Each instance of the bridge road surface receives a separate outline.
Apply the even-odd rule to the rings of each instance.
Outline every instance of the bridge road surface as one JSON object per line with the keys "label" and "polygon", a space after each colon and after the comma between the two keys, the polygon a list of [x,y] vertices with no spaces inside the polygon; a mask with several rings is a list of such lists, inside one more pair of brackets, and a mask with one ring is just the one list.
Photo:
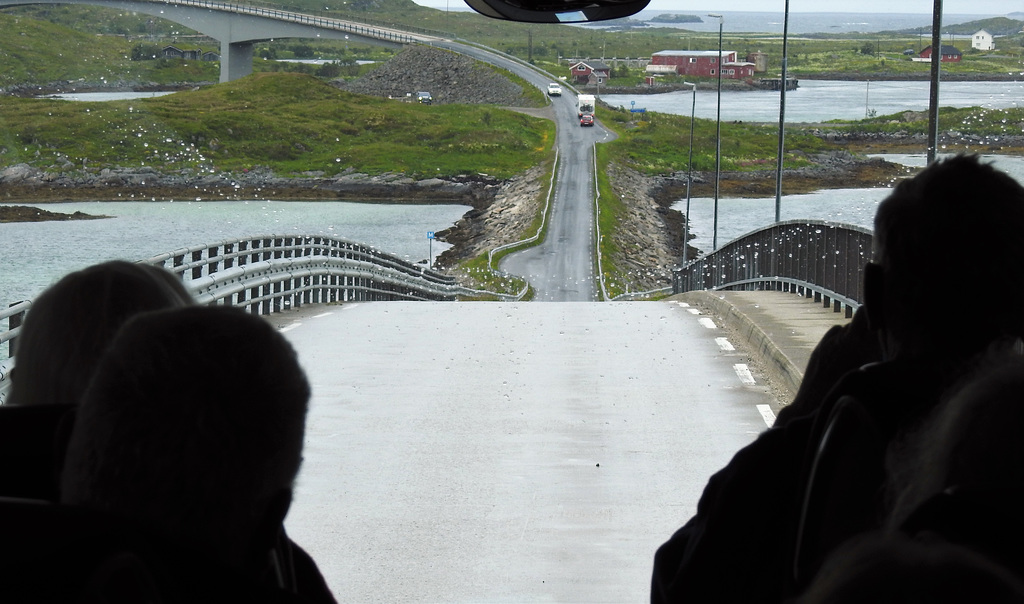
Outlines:
{"label": "bridge road surface", "polygon": [[575,95],[567,94],[554,100],[556,119],[560,120],[556,139],[560,152],[557,180],[549,218],[550,222],[545,239],[540,245],[505,256],[500,266],[503,271],[525,278],[534,289],[534,301],[586,301],[598,299],[593,269],[595,256],[594,243],[594,141],[612,140],[611,134],[601,126],[583,127],[578,126]]}
{"label": "bridge road surface", "polygon": [[722,328],[676,302],[568,302],[557,304],[478,302],[375,302],[306,307],[271,317],[297,349],[313,389],[302,468],[286,525],[289,535],[315,558],[339,602],[436,603],[647,603],[654,550],[692,515],[708,477],[767,426],[756,406],[772,399],[759,377],[753,386],[733,366],[748,362],[740,352],[729,351]]}
{"label": "bridge road surface", "polygon": [[[506,256],[501,263],[501,270],[525,278],[533,288],[535,301],[589,301],[597,299],[597,287],[594,277],[594,197],[595,199],[593,143],[613,140],[614,134],[600,125],[600,111],[596,113],[597,120],[593,127],[580,127],[576,111],[576,96],[566,87],[561,97],[550,97],[557,126],[556,144],[561,154],[555,193],[552,204],[547,235],[540,245]],[[544,90],[552,79],[521,63],[485,50],[453,42],[442,42],[436,44],[509,70]]]}

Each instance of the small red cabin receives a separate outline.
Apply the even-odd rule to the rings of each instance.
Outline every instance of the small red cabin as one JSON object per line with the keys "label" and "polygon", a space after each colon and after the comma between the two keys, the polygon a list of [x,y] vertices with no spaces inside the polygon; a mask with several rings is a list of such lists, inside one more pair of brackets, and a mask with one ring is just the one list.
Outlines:
{"label": "small red cabin", "polygon": [[[940,48],[941,55],[940,62],[960,62],[962,59],[962,53],[955,47],[947,45],[941,45]],[[929,45],[919,53],[919,58],[931,59],[932,53],[932,46]]]}

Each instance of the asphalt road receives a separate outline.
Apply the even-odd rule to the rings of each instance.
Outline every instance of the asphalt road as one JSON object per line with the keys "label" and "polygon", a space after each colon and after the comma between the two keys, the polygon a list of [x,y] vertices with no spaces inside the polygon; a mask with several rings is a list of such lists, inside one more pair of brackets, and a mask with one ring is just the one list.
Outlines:
{"label": "asphalt road", "polygon": [[[556,145],[559,150],[560,163],[547,236],[541,245],[504,257],[500,267],[503,271],[528,279],[534,290],[534,301],[593,301],[598,299],[594,268],[595,248],[594,199],[595,195],[593,147],[596,142],[611,140],[614,135],[600,124],[600,110],[594,127],[581,127],[577,118],[575,95],[565,87],[562,97],[552,97],[557,129]],[[446,47],[510,70],[545,91],[551,79],[514,60],[473,47],[447,42]]]}
{"label": "asphalt road", "polygon": [[726,335],[707,318],[671,302],[537,303],[378,302],[314,307],[271,316],[298,351],[313,388],[302,468],[286,524],[289,535],[315,558],[339,602],[370,603],[646,603],[654,550],[691,516],[707,478],[767,426],[757,406],[770,404],[771,396],[756,372],[751,381],[734,366],[747,363],[746,356],[721,343]]}

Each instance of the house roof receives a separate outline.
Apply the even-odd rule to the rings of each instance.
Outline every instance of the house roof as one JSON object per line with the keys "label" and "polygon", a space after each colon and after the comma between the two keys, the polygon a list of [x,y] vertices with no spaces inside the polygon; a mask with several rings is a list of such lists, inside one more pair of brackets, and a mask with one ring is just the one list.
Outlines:
{"label": "house roof", "polygon": [[591,70],[600,71],[607,71],[611,69],[611,67],[605,64],[600,62],[579,61],[570,67],[574,68],[580,65],[583,65],[590,68]]}
{"label": "house roof", "polygon": [[[959,51],[956,47],[952,46],[944,45],[940,45],[940,55],[952,55],[954,56],[961,55],[961,51]],[[931,50],[932,46],[930,45],[921,50],[921,54],[927,51]]]}
{"label": "house roof", "polygon": [[[720,52],[716,50],[710,51],[671,50],[665,50],[653,53],[652,56],[673,56],[696,57],[717,57]],[[722,54],[725,55],[736,52],[729,50],[721,50]]]}
{"label": "house roof", "polygon": [[993,35],[983,29],[981,29],[973,34],[973,36],[978,36],[983,34],[987,36],[991,36]]}

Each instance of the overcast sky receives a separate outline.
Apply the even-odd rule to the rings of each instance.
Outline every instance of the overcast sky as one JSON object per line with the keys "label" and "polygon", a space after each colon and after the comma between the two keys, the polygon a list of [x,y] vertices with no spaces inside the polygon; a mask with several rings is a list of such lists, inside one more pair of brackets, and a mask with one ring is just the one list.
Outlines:
{"label": "overcast sky", "polygon": [[[933,0],[857,0],[853,2],[822,2],[818,0],[790,0],[790,12],[922,13],[930,15],[933,5]],[[785,5],[785,0],[718,0],[698,3],[687,0],[652,0],[647,9],[666,10],[697,14],[703,14],[709,11],[730,11],[783,12]],[[1001,15],[1013,12],[1024,12],[1024,0],[943,0],[943,14],[986,14]],[[459,0],[413,0],[418,4],[444,9],[446,5],[451,9],[467,7]]]}

